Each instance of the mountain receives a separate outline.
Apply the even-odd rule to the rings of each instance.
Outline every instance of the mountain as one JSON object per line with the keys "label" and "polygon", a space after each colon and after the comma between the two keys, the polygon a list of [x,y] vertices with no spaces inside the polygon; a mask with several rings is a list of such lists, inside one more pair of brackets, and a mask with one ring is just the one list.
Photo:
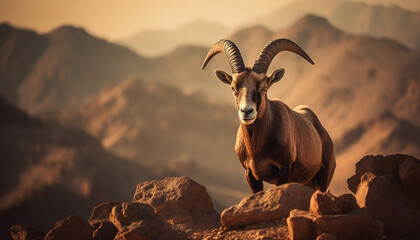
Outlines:
{"label": "mountain", "polygon": [[354,173],[354,167],[355,159],[360,159],[366,155],[385,155],[399,153],[411,154],[414,156],[420,156],[420,127],[408,121],[398,118],[393,113],[387,112],[380,116],[367,122],[361,123],[355,128],[348,132],[340,139],[335,142],[335,145],[340,162],[337,166],[336,172],[346,174],[336,174],[333,179],[334,183],[331,190],[337,192],[344,192],[347,186],[346,180],[348,176],[347,172],[351,169]]}
{"label": "mountain", "polygon": [[362,2],[326,0],[317,1],[303,0],[298,0],[274,10],[270,13],[254,19],[250,22],[254,24],[261,24],[273,30],[277,30],[285,27],[307,14],[315,14],[326,18],[335,26],[349,33],[368,35],[376,37],[384,37],[396,40],[414,49],[420,49],[420,19],[420,11],[412,11],[406,10],[394,5],[388,6],[367,4]]}
{"label": "mountain", "polygon": [[190,45],[207,46],[212,44],[224,36],[228,29],[220,23],[203,20],[195,20],[179,27],[169,30],[146,30],[138,33],[125,39],[120,40],[118,43],[128,47],[132,49],[142,56],[155,57],[160,55],[164,55],[172,51],[177,47],[183,45]]}
{"label": "mountain", "polygon": [[56,220],[64,218],[71,214],[76,214],[87,218],[94,206],[103,201],[123,201],[132,197],[132,189],[141,181],[159,178],[151,169],[116,156],[104,150],[98,141],[83,131],[65,128],[55,123],[47,122],[31,117],[16,108],[0,97],[0,199],[0,239],[8,239],[9,234],[7,228],[15,224],[26,224],[35,226],[45,230],[50,229],[54,224]]}
{"label": "mountain", "polygon": [[11,25],[3,23],[0,28],[0,92],[7,99],[32,114],[52,110],[60,109],[67,106],[75,106],[81,103],[85,97],[100,90],[104,84],[111,83],[141,72],[148,68],[148,61],[125,48],[95,37],[89,34],[83,29],[71,26],[63,26],[49,33],[41,35],[31,31],[13,28]]}
{"label": "mountain", "polygon": [[[215,201],[226,207],[230,203],[240,200],[248,191],[242,168],[234,153],[234,146],[238,124],[235,108],[229,106],[217,104],[209,101],[199,93],[193,94],[186,93],[162,83],[153,83],[143,82],[140,78],[134,77],[108,88],[93,96],[76,109],[58,112],[55,116],[46,116],[46,118],[54,118],[63,125],[85,130],[100,141],[105,148],[115,154],[152,167],[167,166],[173,171],[181,175],[185,175],[202,182],[209,190]],[[225,191],[228,189],[236,189],[236,191]]]}
{"label": "mountain", "polygon": [[[169,54],[154,59],[150,59],[139,56],[128,49],[95,37],[80,28],[69,26],[63,26],[47,34],[41,35],[32,31],[15,28],[3,22],[0,26],[0,93],[8,100],[31,114],[40,114],[69,107],[78,107],[89,95],[99,93],[106,85],[116,83],[131,76],[140,75],[144,81],[155,82],[164,82],[188,92],[200,90],[207,91],[211,89],[214,94],[213,100],[231,100],[231,96],[220,93],[219,89],[222,84],[217,81],[207,81],[203,79],[211,79],[214,71],[207,69],[202,72],[201,67],[202,60],[208,50],[207,47],[189,46],[180,46]],[[221,63],[227,65],[224,59],[220,59]],[[227,93],[231,92],[227,88]]]}

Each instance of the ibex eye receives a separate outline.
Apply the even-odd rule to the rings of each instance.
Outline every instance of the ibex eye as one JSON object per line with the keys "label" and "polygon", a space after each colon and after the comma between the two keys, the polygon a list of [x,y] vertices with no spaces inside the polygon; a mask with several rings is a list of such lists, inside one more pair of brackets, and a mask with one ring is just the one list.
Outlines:
{"label": "ibex eye", "polygon": [[231,88],[233,92],[236,92],[236,89],[232,86]]}

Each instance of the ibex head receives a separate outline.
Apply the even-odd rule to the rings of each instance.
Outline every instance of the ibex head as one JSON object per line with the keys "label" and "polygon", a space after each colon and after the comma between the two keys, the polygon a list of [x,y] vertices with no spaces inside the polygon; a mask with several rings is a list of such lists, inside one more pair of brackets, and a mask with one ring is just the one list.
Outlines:
{"label": "ibex head", "polygon": [[204,69],[208,62],[218,53],[223,52],[227,55],[230,66],[232,70],[232,76],[221,70],[215,70],[215,75],[223,82],[230,85],[235,98],[239,117],[241,122],[246,125],[252,124],[255,120],[263,115],[267,105],[267,91],[274,83],[279,81],[283,76],[285,72],[283,68],[275,70],[269,77],[266,73],[273,58],[281,51],[290,51],[299,55],[312,64],[314,64],[306,52],[295,43],[287,39],[278,39],[271,42],[264,47],[257,58],[252,68],[246,68],[239,50],[235,44],[231,41],[222,39],[214,44],[209,51],[203,64],[202,69]]}

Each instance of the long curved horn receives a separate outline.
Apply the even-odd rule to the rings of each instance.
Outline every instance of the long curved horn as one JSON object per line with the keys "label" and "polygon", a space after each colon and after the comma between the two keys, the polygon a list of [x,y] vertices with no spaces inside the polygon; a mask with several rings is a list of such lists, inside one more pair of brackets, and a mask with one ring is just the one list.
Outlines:
{"label": "long curved horn", "polygon": [[295,53],[299,55],[305,59],[313,65],[315,63],[311,59],[302,48],[292,41],[287,39],[278,39],[274,40],[265,46],[261,51],[255,62],[252,70],[257,73],[266,73],[272,61],[277,54],[282,51],[290,51]]}
{"label": "long curved horn", "polygon": [[245,65],[244,63],[240,52],[236,45],[231,41],[229,40],[221,39],[212,46],[208,53],[202,66],[202,69],[204,69],[209,61],[217,54],[223,51],[227,56],[228,58],[229,63],[233,73],[239,73],[244,71],[245,69]]}

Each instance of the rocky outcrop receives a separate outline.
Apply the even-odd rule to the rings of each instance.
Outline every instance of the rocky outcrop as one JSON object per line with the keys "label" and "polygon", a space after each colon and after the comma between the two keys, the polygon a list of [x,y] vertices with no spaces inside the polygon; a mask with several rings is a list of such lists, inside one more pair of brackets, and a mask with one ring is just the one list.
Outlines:
{"label": "rocky outcrop", "polygon": [[109,221],[109,216],[113,207],[119,204],[120,203],[114,203],[106,202],[96,206],[92,212],[90,219],[89,217],[89,222],[91,226],[92,226],[94,230],[92,236],[92,240],[112,240],[118,232],[117,228]]}
{"label": "rocky outcrop", "polygon": [[35,228],[30,226],[20,225],[15,225],[9,228],[9,229],[11,236],[13,240],[43,240],[45,237],[45,233]]}
{"label": "rocky outcrop", "polygon": [[291,211],[287,221],[289,232],[289,238],[292,240],[330,239],[350,240],[353,239],[382,239],[382,224],[379,222],[372,222],[368,209],[363,208],[359,208],[356,203],[356,199],[352,195],[348,194],[336,197],[329,193],[325,193],[318,191],[311,196],[310,205],[310,211],[304,211],[296,209]]}
{"label": "rocky outcrop", "polygon": [[46,234],[45,240],[91,240],[91,235],[92,237],[93,230],[89,223],[85,220],[77,216],[70,216],[63,220],[58,221],[53,229],[52,229]]}
{"label": "rocky outcrop", "polygon": [[150,205],[136,202],[132,202],[128,203],[124,203],[114,206],[109,216],[110,220],[118,230],[118,234],[113,238],[117,240],[142,239],[179,239],[178,235],[170,227],[160,216],[156,214],[154,209]]}
{"label": "rocky outcrop", "polygon": [[221,222],[224,226],[233,228],[265,221],[270,221],[287,217],[292,209],[308,210],[309,206],[309,200],[314,192],[314,190],[297,183],[290,183],[253,194],[245,198],[238,204],[224,210],[221,215]]}
{"label": "rocky outcrop", "polygon": [[[59,239],[131,240],[138,239],[160,240],[167,239],[253,239],[263,240],[267,239],[294,240],[337,240],[364,239],[369,240],[382,239],[384,224],[372,215],[381,209],[383,215],[375,215],[386,220],[393,211],[395,220],[387,223],[399,226],[399,231],[412,234],[413,226],[420,220],[413,214],[413,209],[406,207],[417,202],[404,188],[398,177],[386,174],[381,176],[366,171],[358,181],[357,200],[353,194],[346,194],[336,197],[329,192],[320,192],[296,183],[286,184],[248,196],[239,203],[225,210],[220,217],[214,211],[205,187],[186,177],[168,178],[158,181],[149,181],[138,184],[133,202],[115,203],[104,203],[95,207],[88,222],[75,215],[59,222],[46,236],[46,240]],[[385,166],[399,166],[398,172],[389,168],[385,171],[403,176],[412,180],[411,171],[416,171],[416,163],[402,161],[397,165],[388,160]],[[24,226],[14,226],[10,230],[14,239],[39,239],[27,233],[34,229]],[[386,235],[388,240],[404,240],[412,238],[393,232]],[[368,166],[380,169],[380,164],[370,160],[372,164],[362,163],[358,166]],[[397,224],[402,221],[413,221],[404,228]],[[358,202],[367,204],[360,209]],[[406,180],[406,186],[413,186]]]}
{"label": "rocky outcrop", "polygon": [[167,221],[172,224],[194,221],[204,216],[209,217],[217,217],[218,215],[215,211],[211,200],[207,192],[205,187],[199,184],[187,177],[172,177],[157,181],[148,181],[138,184],[136,190],[134,198],[135,202],[150,204],[155,209],[157,214],[161,216]]}
{"label": "rocky outcrop", "polygon": [[420,223],[420,202],[418,197],[420,190],[420,161],[413,157],[405,155],[391,155],[389,156],[369,156],[365,157],[356,164],[356,174],[348,180],[349,188],[356,193],[357,202],[362,207],[366,207],[370,212],[373,219],[380,220],[384,225],[385,232],[393,232],[411,236],[420,237],[420,231],[418,223]]}

